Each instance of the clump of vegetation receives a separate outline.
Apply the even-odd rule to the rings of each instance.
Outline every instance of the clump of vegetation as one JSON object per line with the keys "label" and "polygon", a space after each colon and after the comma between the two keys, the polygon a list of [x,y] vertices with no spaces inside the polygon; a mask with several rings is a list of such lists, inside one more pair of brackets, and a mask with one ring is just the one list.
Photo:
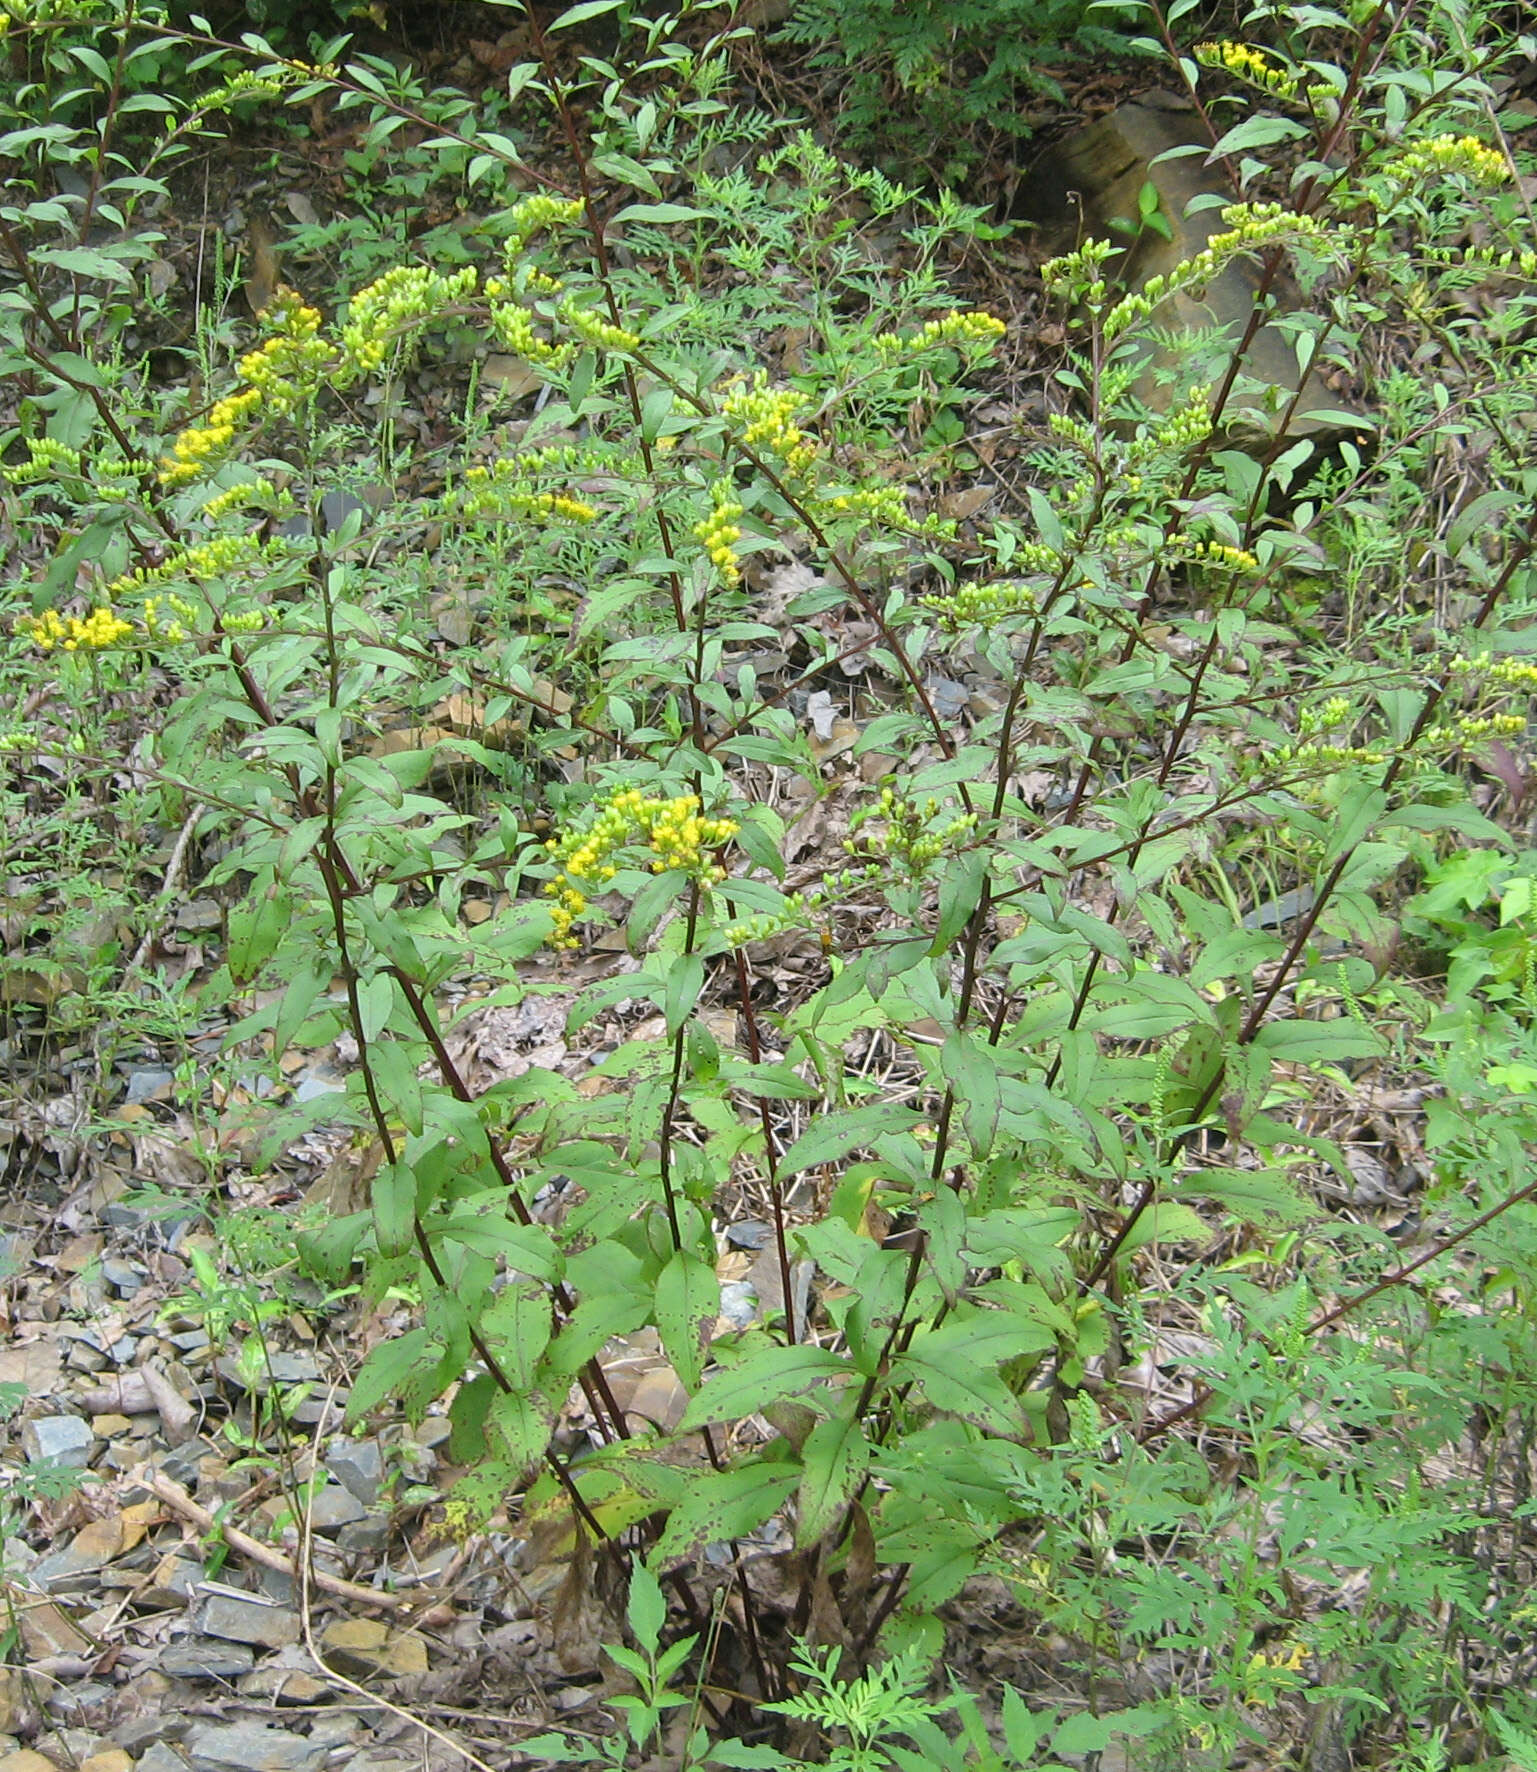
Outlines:
{"label": "clump of vegetation", "polygon": [[[19,123],[0,141],[22,188],[0,218],[14,415],[0,465],[12,517],[49,545],[13,560],[5,744],[18,822],[46,759],[52,821],[194,834],[200,889],[228,905],[218,967],[185,988],[277,1090],[262,1161],[312,1125],[346,1128],[369,1157],[367,1207],[300,1221],[299,1254],[325,1287],[410,1302],[413,1326],[372,1346],[351,1387],[352,1418],[446,1408],[463,1477],[443,1508],[463,1536],[507,1509],[580,1580],[597,1559],[629,1594],[609,1655],[633,1681],[621,1736],[526,1744],[546,1759],[628,1765],[674,1735],[680,1765],[1043,1768],[1135,1738],[1148,1764],[1215,1764],[1268,1739],[1430,1768],[1537,1730],[1519,1661],[1534,1345],[1532,853],[1467,767],[1521,767],[1537,518],[1529,460],[1537,248],[1493,82],[1520,45],[1459,10],[1362,6],[1185,55],[1174,13],[1142,10],[1203,106],[1214,82],[1251,78],[1254,108],[1212,132],[1238,183],[1203,253],[1139,292],[1115,287],[1097,241],[1041,269],[1071,342],[1041,423],[1007,416],[1015,466],[985,516],[946,502],[978,465],[1006,324],[956,291],[947,255],[987,237],[981,211],[850,166],[808,133],[734,106],[730,34],[597,0],[531,31],[509,87],[553,118],[573,160],[553,173],[525,142],[332,47],[302,64],[255,40],[212,95],[163,94],[148,174],[115,146],[133,19],[85,71],[108,86],[89,124]],[[154,377],[133,336],[166,168],[253,85],[291,105],[358,109],[382,181],[401,117],[434,117],[412,159],[499,201],[480,251],[338,277],[338,299],[276,289],[253,334],[211,303],[197,333],[198,386]],[[985,1578],[1052,1653],[1056,1697],[939,1690],[948,1608]],[[1351,1195],[1379,1078],[1429,1101],[1415,1241],[1338,1207]],[[455,1042],[477,1014],[549,998],[605,1046],[474,1084]],[[1249,335],[1199,337],[1143,368],[1174,301],[1241,261],[1260,284]],[[605,1350],[651,1330],[678,1383],[675,1425],[634,1418],[615,1396]],[[1324,368],[1354,374],[1377,432],[1300,485]],[[1293,391],[1260,385],[1245,354],[1283,264],[1305,289]],[[160,901],[120,890],[121,936],[72,994],[132,998]],[[412,377],[471,333],[450,422],[402,441]],[[767,1227],[756,1312],[724,1311],[721,1233],[743,1216]],[[283,1102],[284,1056],[344,1041],[350,1062],[333,1089]],[[623,29],[607,59],[564,54],[592,18]],[[13,975],[40,973],[51,933],[41,907]],[[1446,450],[1478,467],[1448,507]],[[8,866],[35,882],[42,853],[19,841]],[[748,1743],[763,1714],[801,1730]]]}
{"label": "clump of vegetation", "polygon": [[978,164],[987,137],[1014,143],[1029,136],[1028,106],[1032,98],[1063,96],[1056,74],[1093,56],[1134,54],[1129,28],[1137,20],[1137,5],[1116,0],[811,0],[798,0],[778,34],[780,42],[812,47],[811,67],[839,71],[837,121],[852,150],[871,154],[895,170],[920,170],[945,182],[961,179]]}

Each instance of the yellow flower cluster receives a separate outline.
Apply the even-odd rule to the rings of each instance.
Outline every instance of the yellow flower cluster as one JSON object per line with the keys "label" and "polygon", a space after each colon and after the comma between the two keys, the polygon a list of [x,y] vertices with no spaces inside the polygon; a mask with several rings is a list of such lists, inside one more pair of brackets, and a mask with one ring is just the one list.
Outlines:
{"label": "yellow flower cluster", "polygon": [[466,471],[464,487],[445,497],[444,509],[472,521],[527,516],[559,517],[577,523],[592,523],[599,514],[596,506],[563,492],[537,491],[517,473],[518,462],[502,462],[490,470],[479,466]]}
{"label": "yellow flower cluster", "polygon": [[1480,677],[1485,685],[1496,690],[1537,692],[1537,664],[1516,658],[1495,659],[1488,651],[1472,656],[1458,654],[1450,661],[1449,673],[1459,676],[1472,675]]}
{"label": "yellow flower cluster", "polygon": [[[192,604],[174,594],[164,598],[152,597],[146,599],[143,609],[143,617],[146,632],[150,638],[177,644],[187,638],[188,628],[196,623],[198,612]],[[161,619],[162,602],[178,619],[167,622]]]}
{"label": "yellow flower cluster", "polygon": [[1181,538],[1175,542],[1177,557],[1194,566],[1237,573],[1248,573],[1258,570],[1259,562],[1253,553],[1224,543],[1208,540],[1190,542]]}
{"label": "yellow flower cluster", "polygon": [[215,519],[259,501],[270,501],[290,508],[293,502],[291,494],[279,495],[269,480],[263,477],[240,481],[214,494],[202,507],[202,513],[205,518]]}
{"label": "yellow flower cluster", "polygon": [[857,516],[888,527],[909,527],[912,521],[908,510],[906,490],[900,485],[888,484],[832,495],[821,501],[830,514]]}
{"label": "yellow flower cluster", "polygon": [[97,606],[86,619],[73,616],[61,617],[54,610],[22,621],[21,628],[39,649],[46,652],[56,649],[71,652],[82,650],[99,651],[113,646],[133,633],[133,625],[105,606]]}
{"label": "yellow flower cluster", "polygon": [[559,303],[557,311],[561,319],[571,331],[586,342],[605,350],[620,352],[628,352],[638,349],[640,342],[639,335],[606,321],[589,307],[582,306],[571,299]]}
{"label": "yellow flower cluster", "polygon": [[1103,301],[1107,286],[1100,274],[1106,262],[1118,250],[1110,241],[1090,239],[1075,251],[1044,262],[1039,272],[1050,294],[1067,297],[1075,283],[1083,282],[1086,286],[1079,294],[1093,305]]}
{"label": "yellow flower cluster", "polygon": [[1481,268],[1494,273],[1520,278],[1526,281],[1537,281],[1537,251],[1529,249],[1524,251],[1500,250],[1490,245],[1464,244],[1460,243],[1450,247],[1425,246],[1421,249],[1426,257],[1437,263],[1449,265],[1463,271]]}
{"label": "yellow flower cluster", "polygon": [[730,483],[722,481],[713,490],[713,505],[709,517],[694,526],[694,533],[719,572],[722,580],[729,587],[735,587],[740,581],[740,568],[733,547],[741,540],[742,530],[735,520],[743,514],[743,505],[735,499]]}
{"label": "yellow flower cluster", "polygon": [[1301,766],[1309,768],[1337,769],[1349,766],[1373,766],[1387,763],[1387,753],[1377,748],[1306,743],[1297,745],[1285,745],[1255,761],[1253,772],[1267,773],[1281,766]]}
{"label": "yellow flower cluster", "polygon": [[742,441],[748,448],[772,453],[780,459],[791,476],[802,477],[808,474],[816,458],[818,444],[800,429],[798,422],[802,400],[793,390],[770,390],[766,371],[758,369],[750,386],[737,388],[722,401],[722,414],[731,424],[742,427]]}
{"label": "yellow flower cluster", "polygon": [[[1203,290],[1233,258],[1280,245],[1293,245],[1320,237],[1323,229],[1316,217],[1300,215],[1279,204],[1234,204],[1222,209],[1226,231],[1213,234],[1201,250],[1169,271],[1149,278],[1140,290],[1119,300],[1105,315],[1101,326],[1107,342],[1116,338],[1133,325],[1149,317],[1157,306],[1172,294],[1187,290]],[[1058,282],[1071,259],[1050,261],[1041,271],[1049,283]],[[1103,299],[1105,286],[1098,282],[1086,293],[1091,307]]]}
{"label": "yellow flower cluster", "polygon": [[1072,445],[1087,455],[1093,455],[1095,448],[1094,432],[1086,422],[1064,412],[1054,411],[1047,414],[1048,429],[1060,440]]}
{"label": "yellow flower cluster", "polygon": [[650,798],[634,787],[614,792],[586,829],[546,843],[560,870],[544,887],[554,925],[550,945],[563,950],[579,945],[571,932],[576,919],[587,907],[587,890],[606,887],[619,872],[614,856],[639,833],[652,853],[652,872],[675,870],[689,874],[707,885],[724,878],[724,868],[705,862],[706,853],[731,840],[740,828],[732,819],[702,817],[698,796],[687,793],[670,799]]}
{"label": "yellow flower cluster", "polygon": [[315,396],[333,363],[332,349],[318,336],[322,316],[290,290],[281,288],[262,316],[263,323],[274,330],[273,336],[239,360],[239,372],[247,386],[217,402],[209,412],[207,425],[185,429],[176,440],[171,457],[162,460],[159,477],[164,485],[185,485],[212,470],[233,445],[237,430],[264,409],[279,417]]}
{"label": "yellow flower cluster", "polygon": [[1204,67],[1220,69],[1285,101],[1293,101],[1298,97],[1299,85],[1295,72],[1250,46],[1230,41],[1216,41],[1198,44],[1193,51],[1197,62]]}
{"label": "yellow flower cluster", "polygon": [[1310,738],[1318,733],[1342,726],[1354,720],[1354,711],[1348,699],[1342,696],[1333,696],[1317,707],[1304,710],[1299,717],[1298,724],[1299,736]]}
{"label": "yellow flower cluster", "polygon": [[[527,309],[515,303],[493,303],[490,312],[492,325],[500,342],[510,351],[522,357],[530,364],[543,364],[558,368],[564,367],[575,354],[575,346],[569,343],[554,345],[539,336],[534,327],[534,318]],[[493,293],[492,285],[488,285],[488,294]]]}
{"label": "yellow flower cluster", "polygon": [[252,69],[239,71],[217,87],[199,97],[181,127],[194,133],[202,127],[203,119],[209,114],[226,109],[238,100],[270,100],[281,97],[287,83],[267,73]]}
{"label": "yellow flower cluster", "polygon": [[1526,717],[1515,713],[1460,717],[1453,721],[1437,724],[1427,728],[1423,736],[1423,742],[1427,748],[1439,750],[1458,748],[1490,738],[1519,737],[1526,732],[1528,725]]}
{"label": "yellow flower cluster", "polygon": [[238,371],[259,397],[261,404],[276,415],[285,415],[315,396],[333,366],[333,348],[320,338],[321,315],[318,310],[304,303],[294,291],[282,287],[261,315],[262,324],[273,335],[239,360]]}
{"label": "yellow flower cluster", "polygon": [[[1184,404],[1172,410],[1157,427],[1156,440],[1159,447],[1181,454],[1202,443],[1211,431],[1210,392],[1204,385],[1192,388]],[[1127,482],[1135,478],[1138,484],[1128,490],[1140,490],[1140,476],[1127,476]]]}
{"label": "yellow flower cluster", "polygon": [[233,445],[237,428],[251,418],[261,406],[261,396],[253,389],[247,389],[221,399],[210,409],[207,425],[185,429],[177,438],[170,457],[162,461],[159,477],[163,484],[173,487],[191,482],[212,469]]}
{"label": "yellow flower cluster", "polygon": [[942,824],[935,823],[942,809],[938,801],[931,796],[921,802],[911,801],[888,786],[883,787],[874,805],[856,813],[850,823],[851,832],[858,832],[870,821],[880,821],[880,828],[869,834],[844,840],[843,849],[852,856],[900,858],[914,875],[920,874],[949,847],[964,839],[977,825],[976,813],[960,813]]}
{"label": "yellow flower cluster", "polygon": [[343,376],[376,374],[396,350],[405,334],[476,292],[477,272],[470,266],[445,275],[423,266],[396,266],[358,293],[349,302],[348,318],[341,330]]}
{"label": "yellow flower cluster", "polygon": [[583,205],[580,200],[567,200],[541,193],[523,198],[508,214],[509,231],[503,250],[509,264],[536,233],[558,226],[575,224],[582,219]]}
{"label": "yellow flower cluster", "polygon": [[885,333],[877,335],[873,342],[877,353],[888,362],[944,346],[991,346],[1008,330],[1002,321],[983,311],[963,313],[953,310],[941,318],[929,321],[915,333],[908,335]]}
{"label": "yellow flower cluster", "polygon": [[921,605],[940,615],[951,628],[973,623],[985,626],[1016,615],[1035,615],[1038,606],[1035,591],[1026,583],[1011,581],[996,582],[963,586],[947,597],[927,597],[920,599]]}
{"label": "yellow flower cluster", "polygon": [[93,453],[87,464],[80,451],[49,438],[29,438],[24,440],[29,459],[16,465],[0,465],[0,479],[15,487],[56,481],[65,476],[89,480],[92,495],[99,501],[123,504],[139,497],[139,479],[153,470],[142,460],[101,452]]}
{"label": "yellow flower cluster", "polygon": [[264,539],[254,534],[218,536],[188,548],[175,550],[154,566],[137,569],[114,580],[107,588],[108,596],[114,598],[170,581],[198,582],[221,577],[246,566],[265,562],[287,552],[288,544],[284,537],[275,536]]}
{"label": "yellow flower cluster", "polygon": [[1476,183],[1492,187],[1507,183],[1511,176],[1510,164],[1502,153],[1473,137],[1444,135],[1415,142],[1404,149],[1392,163],[1390,174],[1398,183],[1409,185],[1427,179],[1458,175],[1465,176]]}

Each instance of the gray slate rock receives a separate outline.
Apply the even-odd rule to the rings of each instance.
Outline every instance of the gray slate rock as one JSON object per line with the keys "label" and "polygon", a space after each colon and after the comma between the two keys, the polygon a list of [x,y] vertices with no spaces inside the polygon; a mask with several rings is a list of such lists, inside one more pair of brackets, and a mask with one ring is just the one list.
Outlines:
{"label": "gray slate rock", "polygon": [[329,1748],[325,1741],[313,1742],[303,1736],[258,1723],[242,1722],[230,1725],[216,1725],[192,1731],[187,1744],[194,1772],[318,1772],[328,1758]]}
{"label": "gray slate rock", "polygon": [[22,1445],[30,1462],[62,1468],[87,1468],[95,1438],[88,1422],[75,1415],[55,1415],[35,1418],[24,1423],[22,1430]]}
{"label": "gray slate rock", "polygon": [[366,1509],[356,1496],[338,1481],[328,1484],[315,1495],[309,1505],[309,1516],[314,1532],[334,1537],[341,1528],[366,1519]]}
{"label": "gray slate rock", "polygon": [[196,1621],[206,1635],[234,1642],[269,1648],[280,1648],[297,1642],[300,1634],[299,1619],[285,1605],[264,1603],[254,1598],[247,1600],[229,1594],[217,1593],[206,1596]]}
{"label": "gray slate rock", "polygon": [[337,1438],[331,1441],[324,1462],[332,1474],[365,1508],[371,1507],[378,1498],[384,1479],[384,1461],[380,1445],[373,1439],[358,1440]]}
{"label": "gray slate rock", "polygon": [[193,1637],[172,1644],[161,1655],[159,1665],[162,1672],[174,1678],[233,1680],[250,1671],[254,1666],[255,1654],[253,1649],[243,1644]]}
{"label": "gray slate rock", "polygon": [[384,1551],[388,1545],[390,1532],[389,1521],[381,1516],[370,1516],[343,1526],[336,1538],[338,1550],[348,1557],[375,1555]]}
{"label": "gray slate rock", "polygon": [[188,1761],[166,1742],[156,1741],[148,1746],[136,1762],[135,1772],[188,1772]]}

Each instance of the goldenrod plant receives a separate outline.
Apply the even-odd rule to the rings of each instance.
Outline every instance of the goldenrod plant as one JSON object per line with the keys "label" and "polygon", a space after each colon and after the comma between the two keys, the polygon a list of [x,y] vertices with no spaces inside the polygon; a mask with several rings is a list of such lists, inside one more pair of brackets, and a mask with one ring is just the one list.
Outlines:
{"label": "goldenrod plant", "polygon": [[[823,1764],[1045,1769],[1126,1743],[1150,1765],[1216,1764],[1286,1743],[1408,1767],[1527,1730],[1521,1510],[1492,1501],[1534,1427],[1531,855],[1486,781],[1521,785],[1536,539],[1531,169],[1499,109],[1508,27],[1438,3],[1260,10],[1230,38],[1187,44],[1188,0],[1138,13],[1232,176],[1220,227],[1196,257],[1137,290],[1114,283],[1111,244],[1089,241],[1044,266],[1042,291],[1069,341],[1038,418],[1008,400],[1009,317],[961,294],[956,258],[989,243],[982,212],[847,165],[811,132],[732,105],[732,27],[704,8],[649,19],[601,1],[526,17],[530,57],[507,75],[518,116],[552,119],[569,158],[330,44],[305,63],[154,24],[148,41],[202,44],[227,97],[237,54],[289,99],[367,109],[374,176],[388,183],[395,117],[433,119],[407,170],[492,193],[496,215],[468,257],[337,264],[338,289],[278,287],[251,326],[211,311],[190,351],[203,373],[169,385],[130,349],[137,274],[126,246],[82,246],[50,171],[103,139],[126,241],[138,189],[98,125],[4,138],[32,193],[0,214],[7,368],[24,384],[0,462],[8,507],[36,544],[11,559],[8,675],[50,691],[7,712],[6,758],[46,758],[84,804],[109,795],[130,704],[141,819],[195,832],[199,893],[225,902],[217,965],[196,999],[274,1090],[258,1164],[317,1123],[369,1150],[368,1207],[296,1226],[301,1257],[329,1288],[412,1303],[412,1326],[372,1347],[351,1381],[350,1419],[445,1410],[464,1477],[442,1502],[446,1529],[469,1536],[500,1514],[630,1599],[612,1635],[629,1728],[602,1746],[552,1735],[543,1758],[637,1765],[666,1735],[684,1764],[788,1766],[817,1729]],[[1050,1704],[1021,1675],[993,1723],[978,1693],[942,1688],[947,1622],[985,1583],[1053,1660]],[[477,1093],[452,1036],[469,1015],[543,996],[564,1001],[568,1043],[604,1024],[586,1068],[540,1057]],[[1380,1081],[1432,1100],[1409,1230],[1350,1207]],[[1186,340],[1143,379],[1174,302],[1241,262],[1258,287],[1251,321]],[[679,1388],[671,1426],[625,1412],[606,1364],[617,1339],[652,1330]],[[1013,462],[985,515],[946,514],[959,453],[947,420]],[[1294,386],[1263,384],[1248,356],[1285,268],[1296,285]],[[755,1312],[723,1312],[720,1236],[741,1215],[766,1227]],[[333,1089],[288,1099],[284,1055],[342,1041],[350,1059]],[[441,435],[402,430],[414,364],[453,384]],[[218,113],[180,93],[166,99],[155,154]],[[596,19],[617,35],[602,57],[564,53]],[[527,368],[512,393],[481,371],[489,350]]]}

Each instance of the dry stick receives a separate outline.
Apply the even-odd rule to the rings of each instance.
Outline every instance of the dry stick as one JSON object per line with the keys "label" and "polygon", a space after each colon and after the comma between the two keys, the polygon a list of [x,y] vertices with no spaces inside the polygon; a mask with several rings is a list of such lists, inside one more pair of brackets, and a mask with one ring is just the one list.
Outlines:
{"label": "dry stick", "polygon": [[[171,1509],[206,1533],[218,1533],[237,1554],[271,1571],[299,1580],[300,1568],[291,1557],[234,1526],[219,1521],[213,1512],[199,1504],[182,1486],[159,1471],[146,1470],[139,1480]],[[424,1604],[428,1596],[411,1597],[370,1588],[316,1569],[313,1574],[314,1584],[333,1596],[384,1611],[405,1614]]]}
{"label": "dry stick", "polygon": [[[168,907],[176,888],[196,826],[207,810],[206,804],[198,803],[190,811],[181,828],[164,871],[161,887],[151,911],[158,914]],[[152,924],[146,931],[125,970],[125,979],[132,976],[145,962],[156,938],[157,924]]]}
{"label": "dry stick", "polygon": [[[313,1492],[308,1497],[300,1519],[300,1542],[298,1559],[299,1615],[306,1649],[314,1662],[327,1679],[388,1711],[398,1718],[411,1724],[449,1750],[460,1755],[478,1772],[496,1771],[444,1731],[389,1699],[369,1691],[326,1661],[316,1641],[310,1597],[311,1584],[323,1585],[323,1573],[313,1567]],[[320,1429],[318,1423],[313,1450],[317,1455]]]}

